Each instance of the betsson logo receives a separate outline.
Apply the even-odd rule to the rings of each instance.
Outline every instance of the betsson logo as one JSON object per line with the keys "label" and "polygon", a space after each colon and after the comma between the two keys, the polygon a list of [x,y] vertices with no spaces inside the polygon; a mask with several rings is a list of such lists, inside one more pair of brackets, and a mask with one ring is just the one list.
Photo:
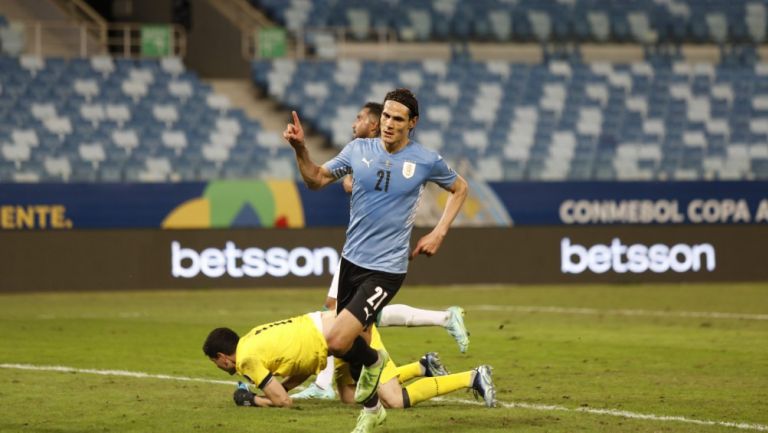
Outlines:
{"label": "betsson logo", "polygon": [[714,271],[716,266],[715,249],[711,244],[706,243],[695,245],[677,244],[670,247],[663,244],[654,244],[649,247],[641,244],[624,245],[619,238],[613,238],[611,245],[597,244],[588,249],[584,246],[577,244],[571,244],[570,238],[562,238],[561,243],[561,273],[579,274],[588,269],[592,272],[599,274],[612,270],[617,273],[642,273],[649,270],[655,273],[663,273],[669,270],[680,273],[690,271],[697,272],[702,269],[702,258],[708,272]]}
{"label": "betsson logo", "polygon": [[172,277],[177,278],[193,278],[201,274],[211,278],[219,278],[226,274],[233,278],[270,276],[275,277],[284,277],[290,274],[299,277],[305,277],[311,275],[321,276],[326,270],[329,275],[333,273],[336,268],[339,257],[338,252],[333,247],[324,247],[312,249],[301,247],[295,248],[290,251],[279,247],[270,248],[265,251],[259,248],[238,249],[234,242],[228,241],[223,250],[208,248],[199,253],[192,248],[183,248],[178,241],[173,241],[171,245]]}

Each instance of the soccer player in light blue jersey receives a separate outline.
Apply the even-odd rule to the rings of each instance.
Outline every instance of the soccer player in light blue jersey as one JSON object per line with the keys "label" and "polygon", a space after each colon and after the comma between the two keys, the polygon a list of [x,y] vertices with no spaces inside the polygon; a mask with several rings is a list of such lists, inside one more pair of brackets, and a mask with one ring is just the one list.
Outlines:
{"label": "soccer player in light blue jersey", "polygon": [[[444,327],[457,342],[459,349],[463,354],[467,350],[469,343],[469,334],[463,321],[464,313],[463,307],[452,306],[445,310],[439,311],[416,308],[402,304],[389,304],[381,310],[376,325],[380,328],[390,326],[440,326]],[[368,102],[361,107],[352,125],[352,139],[380,137],[380,120],[383,108],[382,103]],[[302,391],[291,396],[294,399],[336,399],[336,393],[333,387],[335,369],[334,357],[329,355],[326,368],[317,375],[315,381]],[[336,301],[338,294],[338,281],[339,273],[337,268],[324,305],[326,309],[336,311]],[[352,194],[353,184],[350,174],[343,178],[343,188],[348,194]]]}
{"label": "soccer player in light blue jersey", "polygon": [[[365,406],[354,432],[370,432],[384,420],[383,408],[377,398],[376,391],[383,367],[387,363],[388,355],[384,350],[376,351],[369,346],[370,334],[369,325],[373,323],[381,309],[389,303],[401,286],[406,274],[409,260],[420,254],[431,256],[437,253],[452,223],[466,199],[468,188],[466,181],[449,167],[440,155],[411,140],[409,136],[419,120],[418,101],[409,89],[395,89],[385,96],[380,122],[381,138],[352,140],[335,158],[320,166],[311,161],[304,139],[304,133],[297,113],[293,112],[293,124],[288,124],[282,135],[294,149],[299,170],[309,189],[320,189],[351,173],[353,177],[350,218],[345,245],[342,252],[336,320],[326,335],[329,351],[352,366],[363,365],[354,399]],[[410,236],[417,207],[425,184],[432,181],[451,193],[446,203],[442,216],[432,231],[418,240],[414,249],[409,251]]]}

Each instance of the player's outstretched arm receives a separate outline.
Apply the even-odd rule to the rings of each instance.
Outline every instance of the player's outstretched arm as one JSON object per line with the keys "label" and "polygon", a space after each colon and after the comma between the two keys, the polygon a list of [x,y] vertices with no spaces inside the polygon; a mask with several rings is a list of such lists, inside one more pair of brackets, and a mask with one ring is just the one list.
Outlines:
{"label": "player's outstretched arm", "polygon": [[304,181],[309,188],[314,190],[322,188],[336,180],[332,175],[325,167],[315,164],[311,159],[305,143],[305,135],[300,120],[296,111],[292,111],[293,123],[288,123],[283,133],[284,139],[291,145],[295,152],[298,167]]}
{"label": "player's outstretched arm", "polygon": [[451,194],[448,199],[442,215],[438,223],[432,231],[426,235],[420,238],[412,252],[410,258],[412,259],[420,254],[424,254],[430,257],[437,253],[455,218],[457,216],[467,197],[469,188],[467,182],[458,174],[456,179],[452,185],[447,189]]}

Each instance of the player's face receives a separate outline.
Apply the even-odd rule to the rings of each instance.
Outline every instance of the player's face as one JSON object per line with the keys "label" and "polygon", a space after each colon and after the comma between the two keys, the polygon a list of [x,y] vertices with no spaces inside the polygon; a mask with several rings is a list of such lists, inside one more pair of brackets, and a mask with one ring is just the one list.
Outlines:
{"label": "player's face", "polygon": [[385,102],[380,122],[381,128],[381,140],[386,145],[397,145],[407,143],[409,131],[416,125],[417,118],[409,118],[409,109],[404,105],[395,101],[389,100]]}
{"label": "player's face", "polygon": [[234,363],[227,357],[223,353],[218,353],[216,358],[210,358],[211,361],[220,369],[232,375],[236,374],[236,367]]}
{"label": "player's face", "polygon": [[363,108],[358,113],[352,128],[353,132],[353,138],[372,138],[376,136],[378,124],[371,117],[369,109]]}

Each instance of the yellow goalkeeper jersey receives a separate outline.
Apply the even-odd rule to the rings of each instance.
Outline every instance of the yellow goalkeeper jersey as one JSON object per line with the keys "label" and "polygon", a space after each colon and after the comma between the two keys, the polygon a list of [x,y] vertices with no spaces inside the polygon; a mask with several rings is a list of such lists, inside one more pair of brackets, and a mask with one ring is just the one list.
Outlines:
{"label": "yellow goalkeeper jersey", "polygon": [[284,377],[309,375],[318,373],[325,367],[327,356],[327,344],[320,330],[320,313],[316,312],[257,326],[240,338],[236,351],[236,371],[261,388],[265,386],[273,376]]}

